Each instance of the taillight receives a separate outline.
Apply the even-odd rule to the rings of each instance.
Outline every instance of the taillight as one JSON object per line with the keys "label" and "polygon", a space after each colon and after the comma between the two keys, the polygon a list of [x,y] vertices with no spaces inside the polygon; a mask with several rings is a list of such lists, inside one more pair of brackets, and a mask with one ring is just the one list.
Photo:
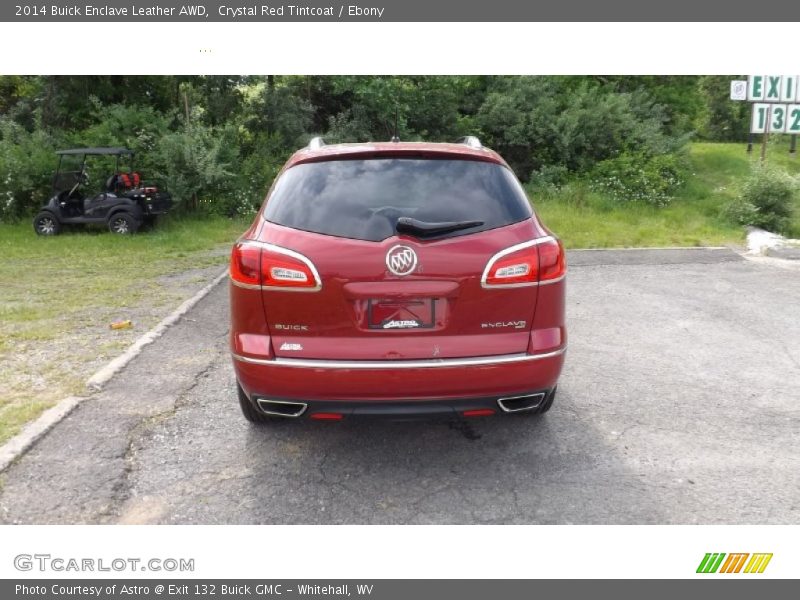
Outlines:
{"label": "taillight", "polygon": [[495,254],[488,262],[482,277],[481,284],[485,287],[515,287],[530,286],[554,282],[565,276],[566,266],[563,247],[560,241],[548,236],[513,246]]}
{"label": "taillight", "polygon": [[261,256],[261,265],[262,283],[263,287],[278,288],[308,289],[317,287],[317,281],[308,258],[303,260],[268,249],[263,249]]}
{"label": "taillight", "polygon": [[241,287],[267,289],[282,289],[288,291],[315,291],[321,289],[321,281],[315,268],[308,258],[293,251],[266,243],[244,241],[235,243],[231,256],[230,275],[234,284]]}
{"label": "taillight", "polygon": [[485,286],[514,286],[535,285],[538,277],[538,257],[536,249],[532,244],[521,248],[513,247],[496,255],[488,263],[483,282]]}
{"label": "taillight", "polygon": [[566,273],[566,263],[565,252],[561,240],[551,239],[547,242],[538,245],[539,255],[539,279],[540,283],[551,283],[562,279]]}
{"label": "taillight", "polygon": [[261,284],[260,267],[260,259],[261,249],[255,245],[238,242],[233,247],[231,257],[231,261],[229,270],[232,281],[237,285],[244,287],[248,287],[259,288]]}

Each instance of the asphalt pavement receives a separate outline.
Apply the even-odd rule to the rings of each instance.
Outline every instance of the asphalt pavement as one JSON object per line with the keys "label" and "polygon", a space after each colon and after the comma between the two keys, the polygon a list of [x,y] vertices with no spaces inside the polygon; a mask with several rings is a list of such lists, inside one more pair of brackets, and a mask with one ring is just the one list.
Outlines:
{"label": "asphalt pavement", "polygon": [[698,250],[590,251],[569,253],[568,298],[569,349],[556,403],[545,417],[509,416],[448,422],[288,421],[265,426],[250,425],[240,416],[227,344],[228,298],[224,282],[121,372],[102,391],[89,398],[0,476],[0,521],[7,523],[421,523],[632,523],[800,524],[800,271],[743,259],[731,250]]}

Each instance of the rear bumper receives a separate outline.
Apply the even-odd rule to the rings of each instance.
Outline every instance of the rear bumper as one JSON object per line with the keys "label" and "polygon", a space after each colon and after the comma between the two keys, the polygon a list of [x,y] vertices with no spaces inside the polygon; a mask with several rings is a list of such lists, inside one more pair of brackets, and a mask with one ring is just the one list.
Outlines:
{"label": "rear bumper", "polygon": [[497,399],[544,392],[545,398],[556,385],[563,365],[565,348],[556,351],[535,355],[520,354],[462,359],[392,361],[337,361],[286,359],[261,359],[233,354],[234,371],[244,392],[257,408],[259,399],[294,401],[308,404],[304,415],[312,416],[315,411],[324,410],[344,414],[409,416],[415,414],[432,415],[486,408],[501,412]]}

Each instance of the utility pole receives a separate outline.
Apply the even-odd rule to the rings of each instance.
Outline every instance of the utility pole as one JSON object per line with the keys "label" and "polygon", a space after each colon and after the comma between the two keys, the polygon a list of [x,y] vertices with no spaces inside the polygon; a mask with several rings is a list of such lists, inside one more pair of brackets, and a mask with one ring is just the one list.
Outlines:
{"label": "utility pole", "polygon": [[770,104],[767,108],[766,118],[764,132],[762,138],[762,145],[761,152],[760,161],[762,165],[764,164],[766,159],[767,145],[769,136],[769,132],[771,124],[772,112],[772,105]]}

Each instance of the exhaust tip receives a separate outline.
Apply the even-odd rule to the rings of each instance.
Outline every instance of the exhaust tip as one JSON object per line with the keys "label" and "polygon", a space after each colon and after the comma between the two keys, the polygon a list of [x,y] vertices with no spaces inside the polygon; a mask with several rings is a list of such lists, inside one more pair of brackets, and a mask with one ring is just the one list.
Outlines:
{"label": "exhaust tip", "polygon": [[545,398],[545,392],[539,393],[501,398],[497,400],[497,404],[503,412],[510,413],[526,411],[535,409],[541,406]]}
{"label": "exhaust tip", "polygon": [[268,415],[292,418],[296,418],[303,415],[307,408],[307,403],[258,398],[256,401],[262,412]]}

